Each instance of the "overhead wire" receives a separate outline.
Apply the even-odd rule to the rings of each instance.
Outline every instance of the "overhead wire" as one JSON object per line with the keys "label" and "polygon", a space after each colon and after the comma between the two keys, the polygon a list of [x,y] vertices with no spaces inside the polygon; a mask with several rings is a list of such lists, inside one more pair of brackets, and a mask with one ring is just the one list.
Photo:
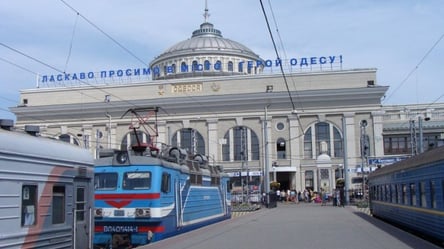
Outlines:
{"label": "overhead wire", "polygon": [[[304,131],[298,114],[292,97],[287,80],[287,78],[283,68],[282,63],[279,63],[280,68],[281,72],[286,88],[292,107],[292,113],[296,112],[295,113],[298,121],[300,130],[303,135]],[[260,0],[260,3],[261,7],[266,23],[267,27],[277,58],[278,61],[281,61],[281,59],[272,33],[268,19],[262,0]],[[297,90],[296,89],[295,93],[301,109],[301,111],[305,111],[302,104]],[[282,49],[284,49],[282,41],[282,39],[280,39],[282,45]],[[276,29],[278,30],[277,26],[277,22],[275,20]],[[271,10],[272,9],[270,0],[269,2]],[[279,33],[279,39],[280,38],[281,38]],[[274,17],[274,12],[273,14],[273,19]]]}
{"label": "overhead wire", "polygon": [[[279,61],[281,60],[276,45],[270,26],[268,19],[262,0],[260,0],[260,2],[263,13],[266,23],[269,34],[274,48],[275,54],[276,52],[277,60]],[[284,82],[286,86],[287,92],[289,96],[290,101],[292,106],[292,110],[296,110],[296,108],[290,91],[285,73],[283,69],[282,63],[279,63],[282,76],[283,76]]]}
{"label": "overhead wire", "polygon": [[69,49],[65,65],[64,70],[65,73],[67,69],[67,68],[70,58],[72,50],[74,38],[75,37],[75,33],[77,25],[79,14],[80,13],[77,13],[74,26],[73,29],[71,37],[71,40],[69,45]]}
{"label": "overhead wire", "polygon": [[[74,37],[78,18],[79,15],[81,17],[98,30],[130,54],[146,65],[146,64],[125,47],[88,19],[71,6],[62,0],[60,1],[63,3],[76,13],[76,21],[73,30],[70,45],[68,56],[65,65],[65,69],[61,70],[45,62],[27,54],[19,50],[5,44],[1,43],[0,44],[1,45],[11,50],[43,65],[56,71],[61,73],[65,73],[68,65],[71,54]],[[124,100],[119,97],[104,90],[96,87],[92,85],[85,81],[79,80],[81,82],[85,84],[93,87],[105,93],[115,97],[132,105],[132,106],[136,106],[132,103]],[[281,64],[281,71],[283,74],[292,105],[294,111],[295,107],[293,100],[289,91],[288,86],[283,69]],[[14,64],[22,69],[34,74],[38,76],[38,74],[16,64]],[[274,44],[275,50],[277,55],[279,59],[279,54],[277,51],[276,45]],[[83,92],[81,93],[87,96],[99,100],[99,99],[88,95]],[[33,119],[43,121],[47,121],[44,120],[33,117]],[[272,36],[270,28],[269,27],[270,35]],[[165,110],[163,111],[169,115],[167,111]],[[272,42],[274,43],[274,38]],[[193,96],[188,96],[191,98]],[[31,116],[25,115],[29,117]],[[201,103],[198,104],[202,105]]]}
{"label": "overhead wire", "polygon": [[[410,71],[407,75],[400,83],[392,92],[389,96],[383,99],[383,102],[385,102],[393,96],[407,81],[412,75],[419,67],[425,60],[429,55],[441,41],[444,37],[444,32],[438,39],[419,61],[414,68],[410,70]],[[437,102],[443,95],[436,100]]]}
{"label": "overhead wire", "polygon": [[92,26],[100,32],[107,37],[122,49],[124,50],[140,62],[144,65],[149,66],[148,64],[137,56],[127,48],[119,42],[106,32],[91,21],[83,15],[77,10],[70,5],[65,1],[63,0],[59,0],[74,12],[82,18]]}

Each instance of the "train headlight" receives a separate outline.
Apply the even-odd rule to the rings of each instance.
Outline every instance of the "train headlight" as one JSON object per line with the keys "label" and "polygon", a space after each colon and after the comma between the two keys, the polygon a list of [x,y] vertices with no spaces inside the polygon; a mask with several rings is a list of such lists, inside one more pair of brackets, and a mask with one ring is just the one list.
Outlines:
{"label": "train headlight", "polygon": [[136,208],[135,212],[135,216],[138,217],[150,217],[150,209],[148,208]]}
{"label": "train headlight", "polygon": [[95,211],[95,217],[103,217],[103,212],[102,208],[96,208]]}
{"label": "train headlight", "polygon": [[116,159],[119,164],[124,164],[126,163],[128,159],[128,155],[127,152],[121,151],[123,152],[119,152],[116,156]]}

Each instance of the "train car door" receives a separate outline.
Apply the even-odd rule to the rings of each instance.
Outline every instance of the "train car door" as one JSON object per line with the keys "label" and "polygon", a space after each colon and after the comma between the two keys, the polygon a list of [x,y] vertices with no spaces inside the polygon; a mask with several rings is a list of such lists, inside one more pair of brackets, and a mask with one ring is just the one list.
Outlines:
{"label": "train car door", "polygon": [[90,186],[90,179],[86,178],[76,178],[74,182],[74,195],[73,228],[74,248],[92,248],[92,228],[93,230],[91,210],[92,206],[91,204],[93,200],[92,199],[91,194],[93,190]]}

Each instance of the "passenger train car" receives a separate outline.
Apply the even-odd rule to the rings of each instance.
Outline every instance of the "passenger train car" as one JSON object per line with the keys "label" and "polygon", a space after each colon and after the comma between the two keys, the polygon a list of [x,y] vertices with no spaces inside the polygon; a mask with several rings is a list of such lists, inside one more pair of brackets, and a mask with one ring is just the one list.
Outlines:
{"label": "passenger train car", "polygon": [[0,120],[0,248],[92,248],[93,224],[92,220],[93,202],[93,159],[90,152],[73,145],[55,140],[36,136],[39,131],[37,126],[26,126],[25,130],[29,133],[14,131],[12,120]]}
{"label": "passenger train car", "polygon": [[111,151],[111,153],[102,153],[95,166],[95,230],[94,243],[97,248],[129,248],[150,243],[213,223],[231,218],[229,176],[219,167],[209,166],[205,156],[197,155],[190,158],[184,150],[175,147],[159,149],[149,147],[145,144],[139,144],[128,151]]}
{"label": "passenger train car", "polygon": [[443,245],[444,239],[444,147],[439,147],[434,149],[397,163],[378,169],[370,174],[368,183],[370,190],[370,210],[373,215],[389,221],[432,239]]}

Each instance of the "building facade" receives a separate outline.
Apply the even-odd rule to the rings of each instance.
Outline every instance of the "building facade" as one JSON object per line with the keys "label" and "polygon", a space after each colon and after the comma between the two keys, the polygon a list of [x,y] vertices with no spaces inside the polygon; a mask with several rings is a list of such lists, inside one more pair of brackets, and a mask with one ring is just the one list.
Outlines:
{"label": "building facade", "polygon": [[[223,37],[221,32],[208,22],[208,13],[206,9],[205,22],[193,32],[192,37],[169,48],[150,63],[150,68],[146,70],[151,76],[150,80],[131,81],[118,78],[118,84],[98,84],[89,82],[88,77],[73,84],[22,90],[19,105],[10,109],[16,114],[18,127],[31,124],[40,126],[42,135],[49,136],[87,148],[96,155],[102,148],[127,149],[138,138],[147,143],[175,145],[186,149],[189,154],[205,154],[213,163],[221,165],[235,178],[241,175],[248,176],[247,184],[262,185],[265,172],[269,172],[268,178],[281,184],[281,188],[301,191],[305,189],[334,191],[338,178],[346,178],[348,188],[360,188],[359,182],[353,179],[362,179],[362,172],[367,172],[378,166],[418,152],[411,149],[418,146],[418,134],[423,133],[429,142],[420,145],[426,149],[442,145],[444,136],[444,104],[405,106],[383,106],[381,101],[389,87],[377,83],[377,69],[371,68],[345,70],[333,66],[333,57],[314,58],[320,69],[292,72],[264,73],[271,62],[262,59],[244,45]],[[135,124],[136,117],[128,114],[128,110],[140,110],[141,118],[152,128],[135,132],[129,127]],[[155,120],[151,108],[158,110]],[[272,61],[272,65],[278,65],[282,61]]]}

